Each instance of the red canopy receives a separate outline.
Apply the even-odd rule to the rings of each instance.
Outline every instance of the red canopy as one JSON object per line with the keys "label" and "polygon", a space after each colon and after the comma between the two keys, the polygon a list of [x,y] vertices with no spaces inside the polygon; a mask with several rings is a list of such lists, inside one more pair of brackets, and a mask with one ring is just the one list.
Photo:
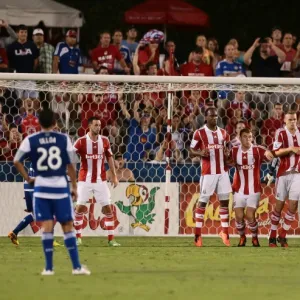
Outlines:
{"label": "red canopy", "polygon": [[125,22],[132,24],[169,24],[178,25],[201,26],[208,26],[209,22],[209,18],[207,14],[203,11],[181,0],[148,0],[143,3],[135,6],[129,10],[125,12]]}

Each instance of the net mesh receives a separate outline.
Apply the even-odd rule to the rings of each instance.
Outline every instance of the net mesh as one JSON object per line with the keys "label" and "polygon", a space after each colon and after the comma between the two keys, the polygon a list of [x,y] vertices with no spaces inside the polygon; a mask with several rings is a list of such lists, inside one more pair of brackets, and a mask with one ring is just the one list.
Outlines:
{"label": "net mesh", "polygon": [[[219,116],[218,125],[226,130],[234,142],[238,125],[242,122],[252,130],[256,143],[270,148],[273,142],[275,131],[283,125],[282,113],[290,108],[299,112],[300,98],[300,85],[243,84],[197,83],[183,83],[95,82],[0,80],[0,182],[21,182],[22,178],[13,167],[12,160],[22,140],[28,135],[40,130],[37,119],[38,111],[44,107],[51,107],[57,115],[57,130],[68,133],[72,141],[86,134],[88,128],[87,119],[94,115],[101,119],[102,128],[101,133],[109,138],[114,156],[119,178],[122,183],[117,190],[112,191],[112,198],[119,223],[117,227],[118,234],[164,235],[166,207],[170,210],[170,229],[168,233],[172,235],[191,234],[195,225],[194,212],[195,205],[199,197],[200,161],[191,155],[189,149],[192,136],[194,131],[204,125],[205,120],[204,113],[205,109],[212,106],[217,107]],[[267,234],[270,223],[269,214],[275,202],[274,193],[274,183],[267,187],[263,182],[263,192],[257,213],[259,218],[259,234]],[[171,91],[172,116],[170,124],[172,129],[172,140],[170,144],[172,174],[169,186],[170,202],[165,203],[166,171],[166,151],[167,145],[166,136],[168,124],[167,110],[168,106],[168,95]],[[204,234],[217,234],[220,229],[219,206],[217,198],[213,196],[206,212]],[[261,170],[261,181],[269,172],[268,164],[263,164]],[[234,226],[234,213],[231,209],[230,234],[236,233]],[[289,234],[299,234],[298,221],[295,221]],[[86,218],[87,224],[91,215],[87,212]],[[135,201],[139,197],[140,201]]]}

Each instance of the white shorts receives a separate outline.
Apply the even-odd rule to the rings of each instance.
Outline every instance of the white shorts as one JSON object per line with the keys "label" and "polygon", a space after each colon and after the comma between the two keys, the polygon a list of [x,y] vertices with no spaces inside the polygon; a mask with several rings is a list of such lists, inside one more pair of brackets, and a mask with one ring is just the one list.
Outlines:
{"label": "white shorts", "polygon": [[286,199],[299,201],[300,199],[300,173],[291,173],[291,174],[280,176],[280,177],[276,179],[276,195],[275,193],[276,199],[277,199],[281,201],[285,201]]}
{"label": "white shorts", "polygon": [[226,172],[222,174],[212,175],[205,175],[201,176],[200,181],[200,197],[199,201],[202,202],[207,203],[212,195],[213,195],[215,191],[219,198],[219,200],[227,200],[229,199],[229,195],[232,191],[231,183],[229,177],[228,172]]}
{"label": "white shorts", "polygon": [[236,192],[233,196],[233,207],[236,208],[243,208],[248,207],[255,208],[255,210],[258,206],[260,198],[261,193],[256,193],[248,195],[241,194],[237,193]]}
{"label": "white shorts", "polygon": [[91,183],[87,182],[78,182],[78,197],[77,204],[82,205],[86,205],[90,199],[94,196],[95,199],[97,203],[99,203],[103,206],[110,205],[111,203],[111,195],[106,181],[102,181],[104,182]]}

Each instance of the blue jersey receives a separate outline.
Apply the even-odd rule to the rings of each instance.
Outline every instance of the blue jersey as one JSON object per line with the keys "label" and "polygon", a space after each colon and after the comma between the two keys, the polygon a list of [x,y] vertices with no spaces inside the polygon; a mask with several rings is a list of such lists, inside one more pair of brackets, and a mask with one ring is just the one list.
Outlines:
{"label": "blue jersey", "polygon": [[[32,184],[30,184],[26,181],[24,181],[24,191],[33,192],[34,189],[34,185]],[[29,177],[33,178],[35,177],[35,173],[32,167],[32,165],[31,165],[28,171],[28,173]]]}
{"label": "blue jersey", "polygon": [[78,74],[78,67],[82,65],[82,63],[81,52],[79,48],[71,47],[70,47],[67,43],[63,42],[57,44],[57,46],[55,50],[54,55],[59,57],[59,72],[62,74]]}
{"label": "blue jersey", "polygon": [[19,161],[21,162],[28,157],[32,163],[32,167],[35,172],[34,197],[49,199],[61,199],[69,196],[70,194],[66,173],[67,167],[71,162],[74,151],[70,140],[67,135],[52,131],[48,132],[40,132],[26,137],[23,141],[15,156],[15,161]]}
{"label": "blue jersey", "polygon": [[229,62],[225,59],[224,59],[217,64],[216,71],[216,76],[235,76],[239,74],[243,74],[245,73],[243,68],[241,64],[237,62]]}
{"label": "blue jersey", "polygon": [[[119,50],[126,63],[129,68],[131,64],[132,64],[130,52],[129,48],[123,45],[122,45]],[[114,67],[114,73],[121,74],[119,73],[124,74],[124,71],[119,61],[115,60]]]}

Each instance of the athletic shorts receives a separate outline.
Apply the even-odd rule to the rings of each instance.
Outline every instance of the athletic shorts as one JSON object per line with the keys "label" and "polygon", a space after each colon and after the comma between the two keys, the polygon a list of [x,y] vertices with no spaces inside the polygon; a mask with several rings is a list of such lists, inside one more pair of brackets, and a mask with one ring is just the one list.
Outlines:
{"label": "athletic shorts", "polygon": [[229,195],[232,191],[231,183],[229,177],[228,172],[226,172],[222,174],[212,175],[205,175],[201,176],[200,181],[200,201],[203,202],[207,203],[209,201],[209,197],[213,195],[215,192],[218,196],[222,195],[224,198],[228,198],[226,199],[219,199],[222,200],[227,200],[229,199]]}
{"label": "athletic shorts", "polygon": [[300,173],[290,173],[292,174],[283,175],[276,179],[276,195],[275,193],[276,199],[277,199],[281,201],[285,201],[286,199],[299,201],[300,199]]}
{"label": "athletic shorts", "polygon": [[54,220],[54,216],[59,223],[65,223],[73,220],[73,210],[74,212],[71,196],[60,199],[48,199],[36,197],[33,198],[33,204],[34,214],[37,221],[43,221]]}
{"label": "athletic shorts", "polygon": [[236,192],[233,196],[233,207],[236,208],[243,208],[248,207],[255,208],[255,210],[258,206],[260,198],[260,193],[256,193],[248,195],[241,194],[237,193]]}
{"label": "athletic shorts", "polygon": [[79,181],[81,182],[78,182],[78,197],[77,204],[82,205],[84,205],[90,201],[88,200],[94,197],[96,201],[96,202],[102,205],[103,206],[110,205],[111,203],[111,195],[106,181],[94,183],[84,182]]}

